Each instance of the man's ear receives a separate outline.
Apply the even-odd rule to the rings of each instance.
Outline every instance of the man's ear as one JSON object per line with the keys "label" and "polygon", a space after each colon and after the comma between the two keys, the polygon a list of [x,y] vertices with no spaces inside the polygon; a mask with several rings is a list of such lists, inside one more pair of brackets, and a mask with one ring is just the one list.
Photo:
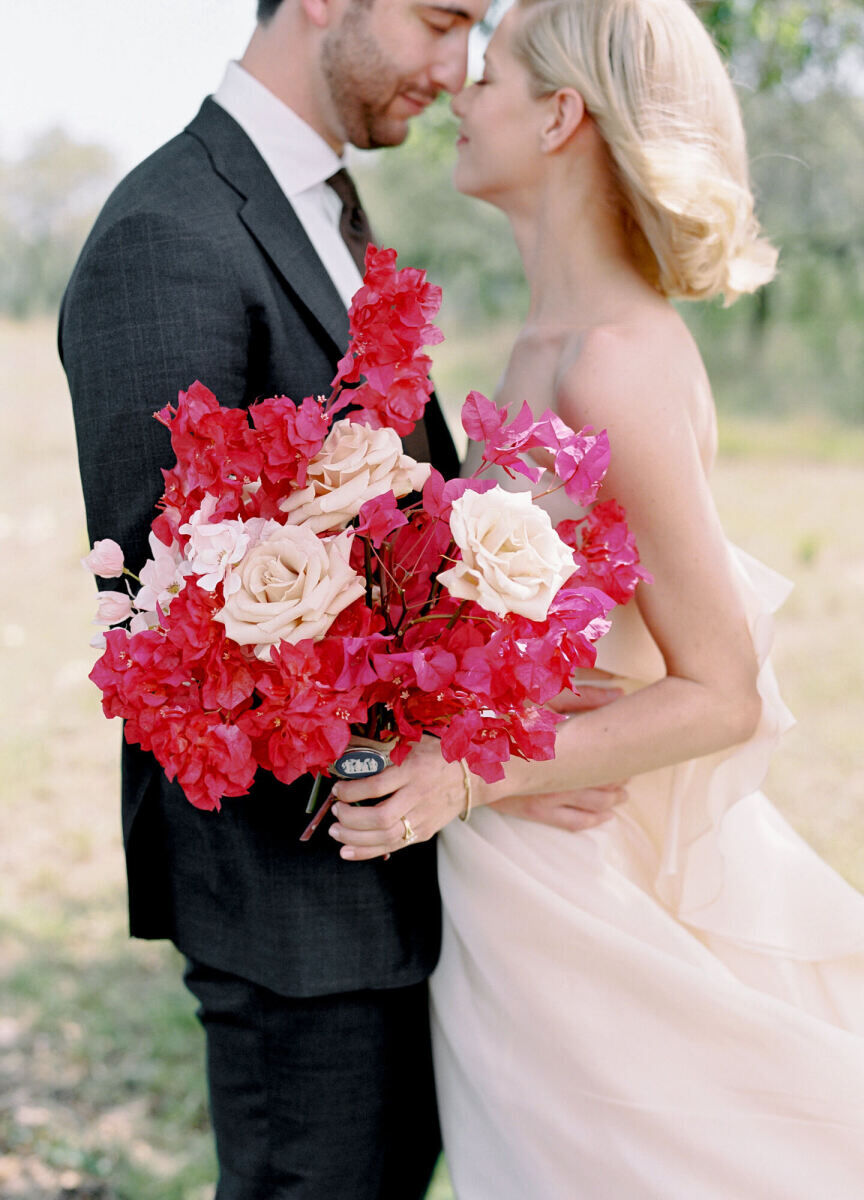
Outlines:
{"label": "man's ear", "polygon": [[541,130],[541,149],[548,153],[558,150],[570,139],[583,123],[586,115],[586,108],[581,94],[572,88],[561,88],[547,99],[547,114]]}

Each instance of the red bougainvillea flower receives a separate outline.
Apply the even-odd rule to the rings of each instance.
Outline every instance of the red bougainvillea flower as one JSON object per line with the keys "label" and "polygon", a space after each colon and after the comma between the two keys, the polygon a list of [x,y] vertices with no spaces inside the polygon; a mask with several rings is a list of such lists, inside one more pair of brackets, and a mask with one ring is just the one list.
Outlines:
{"label": "red bougainvillea flower", "polygon": [[359,688],[351,692],[328,694],[313,686],[290,692],[290,704],[269,696],[260,707],[242,714],[238,723],[251,739],[258,763],[270,771],[283,783],[289,784],[305,774],[325,772],[348,745],[352,723],[363,720],[366,715],[366,707]]}
{"label": "red bougainvillea flower", "polygon": [[652,582],[652,575],[641,566],[635,539],[627,526],[624,510],[616,501],[610,500],[596,505],[584,518],[560,522],[557,528],[558,535],[575,550],[574,559],[578,567],[579,586],[595,587],[604,592],[617,604],[625,604],[630,598],[640,582]]}
{"label": "red bougainvillea flower", "polygon": [[331,420],[320,401],[311,397],[304,399],[299,407],[285,396],[259,401],[250,408],[250,415],[253,425],[259,436],[259,443],[266,447],[261,474],[272,484],[296,483],[299,488],[305,486],[307,464],[320,450],[329,431]]}
{"label": "red bougainvillea flower", "polygon": [[166,516],[158,535],[167,543],[166,532],[177,538],[179,528],[200,506],[207,491],[218,497],[214,520],[236,516],[242,508],[244,487],[260,477],[264,462],[261,448],[250,426],[245,410],[220,406],[215,396],[197,380],[186,392],[180,391],[176,408],[168,405],[155,415],[170,431],[172,449],[177,459],[176,466],[164,474],[166,489],[160,505]]}
{"label": "red bougainvillea flower", "polygon": [[441,289],[427,282],[424,272],[408,268],[397,270],[395,251],[370,246],[367,250],[364,282],[348,310],[352,339],[348,351],[339,364],[332,386],[337,390],[344,384],[361,386],[343,393],[340,404],[350,403],[355,407],[349,418],[391,427],[402,436],[409,434],[420,417],[433,387],[428,377],[431,360],[422,353],[422,347],[439,343],[443,337],[432,321],[440,306]]}
{"label": "red bougainvillea flower", "polygon": [[224,723],[216,713],[179,707],[165,707],[162,713],[162,720],[152,739],[153,752],[163,767],[169,781],[176,779],[189,801],[196,807],[208,810],[219,809],[221,798],[247,794],[258,765],[252,753],[252,744],[247,734],[236,725]]}
{"label": "red bougainvillea flower", "polygon": [[[198,381],[156,416],[168,428],[177,464],[163,473],[165,486],[150,538],[155,561],[143,570],[137,602],[134,631],[111,628],[90,677],[102,691],[103,712],[124,719],[126,739],[151,752],[195,807],[218,810],[223,797],[245,795],[260,767],[288,785],[307,773],[327,773],[354,733],[393,740],[392,760],[399,764],[425,732],[439,736],[445,759],[460,759],[485,780],[499,779],[511,754],[538,760],[552,757],[557,716],[543,705],[570,683],[575,669],[592,665],[614,603],[625,603],[646,575],[620,505],[594,502],[610,458],[606,434],[571,430],[551,411],[537,418],[526,402],[514,418],[477,392],[468,394],[462,425],[482,447],[482,465],[474,478],[445,481],[437,471],[408,480],[421,499],[403,498],[408,489],[383,467],[371,492],[340,478],[339,487],[354,498],[333,508],[334,484],[322,489],[321,476],[336,412],[348,408],[350,443],[394,441],[399,461],[398,437],[364,434],[356,422],[406,435],[420,418],[431,391],[427,347],[442,339],[433,323],[442,295],[419,270],[397,269],[395,251],[369,247],[364,282],[348,311],[351,339],[327,397],[269,397],[244,408],[226,408]],[[449,594],[446,573],[471,569],[463,539],[457,543],[459,510],[496,487],[501,473],[523,476],[542,496],[561,488],[580,508],[556,529],[566,548],[542,608],[481,607],[479,592]],[[231,637],[217,616],[230,601],[234,572],[257,570],[260,541],[304,528],[313,551],[335,523],[349,541],[353,597],[324,628],[294,643],[283,632],[259,654]],[[485,545],[508,592],[504,546],[535,543],[501,519],[501,541]],[[117,574],[123,564],[120,548],[104,541],[86,562],[101,574]],[[264,604],[291,604],[282,575],[261,565]],[[327,585],[331,568],[308,553],[303,562]],[[370,469],[366,449],[356,453],[364,471]],[[494,466],[497,478],[481,477]]]}
{"label": "red bougainvillea flower", "polygon": [[351,421],[363,421],[375,427],[388,426],[404,437],[411,432],[422,415],[433,388],[427,373],[431,361],[421,356],[409,365],[394,371],[392,381],[385,391],[376,388],[368,381],[350,393],[352,403],[361,407],[348,414]]}

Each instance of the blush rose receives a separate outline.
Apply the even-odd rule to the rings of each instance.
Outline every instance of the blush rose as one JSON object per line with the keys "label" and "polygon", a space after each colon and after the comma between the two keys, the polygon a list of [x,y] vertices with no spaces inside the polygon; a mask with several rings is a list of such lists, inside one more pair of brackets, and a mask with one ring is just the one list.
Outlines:
{"label": "blush rose", "polygon": [[392,491],[397,498],[420,490],[428,478],[431,468],[428,463],[420,463],[403,453],[400,439],[392,428],[373,429],[361,423],[338,421],[333,427],[319,452],[307,465],[307,487],[297,490],[280,503],[280,509],[287,513],[290,524],[306,526],[314,532],[342,528],[357,515],[367,501]]}
{"label": "blush rose", "polygon": [[469,490],[453,503],[450,524],[452,535],[462,554],[461,561],[437,576],[455,598],[473,601],[499,615],[515,613],[536,621],[545,620],[551,603],[561,586],[574,572],[573,552],[554,531],[548,513],[535,504],[527,492],[509,492],[497,485],[483,494]]}
{"label": "blush rose", "polygon": [[274,530],[269,538],[252,547],[237,566],[229,568],[226,577],[226,604],[213,618],[225,626],[227,636],[238,644],[254,646],[256,656],[268,661],[272,646],[282,641],[294,644],[306,638],[320,638],[326,633],[336,616],[365,592],[364,583],[349,564],[352,531],[321,540],[307,526],[285,526]]}

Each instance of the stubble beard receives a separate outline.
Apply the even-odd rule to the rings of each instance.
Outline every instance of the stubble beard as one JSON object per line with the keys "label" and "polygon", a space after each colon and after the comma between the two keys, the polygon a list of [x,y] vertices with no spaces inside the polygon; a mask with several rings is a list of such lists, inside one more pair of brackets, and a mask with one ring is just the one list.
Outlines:
{"label": "stubble beard", "polygon": [[368,10],[356,4],[348,9],[340,26],[328,33],[322,44],[321,69],[344,140],[361,149],[368,149],[399,145],[404,141],[408,131],[408,120],[387,116],[386,111],[397,95],[401,84],[399,72],[383,53],[378,43],[366,27]]}

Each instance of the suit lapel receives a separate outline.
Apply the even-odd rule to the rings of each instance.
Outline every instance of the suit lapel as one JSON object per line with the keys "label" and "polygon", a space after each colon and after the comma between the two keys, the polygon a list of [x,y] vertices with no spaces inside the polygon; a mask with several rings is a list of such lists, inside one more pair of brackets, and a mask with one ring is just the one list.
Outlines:
{"label": "suit lapel", "polygon": [[290,289],[329,337],[338,356],[343,354],[348,342],[348,320],[344,304],[288,200],[248,136],[227,112],[208,97],[186,131],[203,143],[209,153],[215,169],[243,199],[239,217]]}
{"label": "suit lapel", "polygon": [[343,302],[289,203],[271,175],[272,185],[282,202],[280,206],[263,190],[248,198],[239,213],[240,218],[296,296],[329,335],[339,356],[344,353],[348,343],[349,331],[347,313]]}
{"label": "suit lapel", "polygon": [[[197,138],[206,148],[216,171],[242,199],[239,217],[302,307],[306,309],[331,343],[334,358],[341,357],[347,347],[349,334],[347,313],[344,304],[289,202],[250,139],[233,118],[211,99],[207,98],[186,132]],[[448,476],[458,474],[458,459],[434,392],[427,405],[425,418],[403,442],[406,451],[422,462],[430,459]]]}

